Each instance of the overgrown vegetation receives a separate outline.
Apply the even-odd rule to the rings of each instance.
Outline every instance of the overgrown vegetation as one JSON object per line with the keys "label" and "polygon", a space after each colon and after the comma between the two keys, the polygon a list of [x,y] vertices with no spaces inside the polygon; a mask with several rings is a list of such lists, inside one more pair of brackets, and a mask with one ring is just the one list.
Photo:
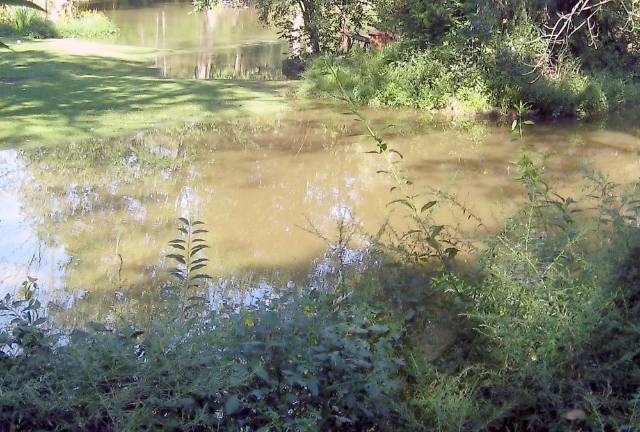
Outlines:
{"label": "overgrown vegetation", "polygon": [[[340,271],[335,283],[310,291],[275,290],[248,301],[233,302],[216,294],[214,285],[208,284],[205,230],[201,221],[180,219],[177,237],[170,241],[173,283],[153,288],[158,298],[143,319],[123,316],[111,323],[90,323],[66,333],[56,329],[55,320],[49,322],[38,299],[36,280],[25,281],[21,297],[6,297],[1,304],[0,424],[9,429],[89,429],[112,430],[164,429],[277,430],[634,430],[640,427],[637,402],[640,386],[638,314],[638,265],[640,205],[639,185],[617,186],[598,173],[587,177],[584,197],[561,197],[545,180],[543,166],[522,155],[514,164],[528,204],[484,245],[476,267],[462,271],[454,259],[464,247],[453,228],[436,224],[431,212],[451,196],[417,194],[400,165],[403,158],[354,109],[376,144],[370,154],[388,160],[388,170],[379,171],[394,180],[389,202],[407,210],[411,224],[406,231],[378,235],[372,252],[374,264],[364,271],[348,272],[337,248]],[[425,342],[435,328],[445,328],[450,335],[435,349]],[[349,242],[341,225],[338,243]]]}
{"label": "overgrown vegetation", "polygon": [[105,14],[94,11],[77,11],[69,16],[64,16],[55,21],[49,20],[44,12],[23,7],[3,7],[0,11],[0,36],[23,37],[35,39],[64,38],[104,39],[114,35],[119,31],[116,26]]}
{"label": "overgrown vegetation", "polygon": [[[415,264],[390,267],[383,275],[371,269],[357,277],[347,277],[334,288],[323,291],[273,293],[245,304],[234,304],[191,293],[206,266],[203,243],[192,239],[200,222],[180,221],[185,236],[172,241],[175,261],[191,270],[173,270],[177,283],[156,290],[160,300],[143,325],[91,323],[66,335],[56,331],[54,323],[47,323],[37,299],[34,279],[24,284],[24,300],[5,297],[0,308],[7,317],[2,334],[0,417],[2,425],[22,429],[77,429],[128,430],[144,428],[285,430],[289,429],[392,430],[634,430],[639,427],[637,399],[640,384],[637,262],[640,239],[637,223],[640,210],[637,187],[620,189],[600,176],[592,176],[584,201],[556,195],[544,182],[542,169],[524,156],[517,162],[530,204],[488,243],[475,276],[448,270],[432,272],[427,284],[414,281],[421,272]],[[435,356],[424,353],[422,339],[443,308],[456,316],[451,341]]]}
{"label": "overgrown vegetation", "polygon": [[395,400],[400,390],[398,378],[403,361],[393,350],[401,335],[399,326],[388,323],[388,313],[349,300],[349,295],[336,296],[336,292],[309,292],[302,296],[276,295],[259,299],[247,305],[207,304],[205,297],[185,296],[205,274],[197,271],[205,266],[206,258],[192,259],[205,247],[193,237],[201,223],[181,220],[180,230],[190,240],[174,239],[170,244],[179,251],[169,256],[186,267],[182,270],[172,270],[177,282],[159,290],[158,295],[163,301],[142,330],[124,325],[110,328],[94,322],[65,336],[44,330],[45,319],[34,315],[41,305],[34,303],[34,280],[29,281],[26,299],[16,301],[8,296],[0,305],[11,320],[2,334],[0,424],[11,429],[100,429],[105,430],[168,429],[277,430],[331,428],[359,430],[401,422]]}
{"label": "overgrown vegetation", "polygon": [[305,94],[317,95],[337,90],[329,72],[332,67],[338,67],[347,87],[361,104],[475,112],[498,108],[507,113],[519,100],[528,103],[536,113],[546,116],[583,115],[612,110],[640,101],[637,67],[640,56],[637,25],[638,5],[631,1],[580,2],[534,1],[517,2],[427,2],[407,0],[403,1],[375,2],[379,16],[370,23],[394,33],[401,42],[384,50],[354,50],[343,58],[330,52],[312,62],[305,76]]}

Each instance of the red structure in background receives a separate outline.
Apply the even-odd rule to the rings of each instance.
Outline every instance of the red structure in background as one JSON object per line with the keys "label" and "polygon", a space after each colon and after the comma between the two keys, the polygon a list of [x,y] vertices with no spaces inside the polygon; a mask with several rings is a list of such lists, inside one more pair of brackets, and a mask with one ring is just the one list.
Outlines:
{"label": "red structure in background", "polygon": [[389,44],[394,41],[393,35],[387,32],[374,32],[369,34],[369,38],[374,48],[379,49],[383,48]]}
{"label": "red structure in background", "polygon": [[340,32],[341,44],[341,50],[346,53],[346,52],[350,51],[354,43],[356,43],[365,48],[372,46],[376,49],[381,49],[394,41],[393,35],[387,32],[373,32],[366,36],[362,35],[357,32],[348,32],[344,30]]}

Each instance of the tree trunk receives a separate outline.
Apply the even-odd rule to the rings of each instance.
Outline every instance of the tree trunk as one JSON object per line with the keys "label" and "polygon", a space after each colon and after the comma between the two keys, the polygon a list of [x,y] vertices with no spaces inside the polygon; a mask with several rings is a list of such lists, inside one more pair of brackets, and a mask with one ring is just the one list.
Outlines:
{"label": "tree trunk", "polygon": [[302,15],[304,23],[304,29],[307,36],[309,40],[309,49],[312,54],[316,54],[320,53],[320,39],[318,30],[317,25],[314,21],[314,6],[311,1],[307,0],[302,2]]}

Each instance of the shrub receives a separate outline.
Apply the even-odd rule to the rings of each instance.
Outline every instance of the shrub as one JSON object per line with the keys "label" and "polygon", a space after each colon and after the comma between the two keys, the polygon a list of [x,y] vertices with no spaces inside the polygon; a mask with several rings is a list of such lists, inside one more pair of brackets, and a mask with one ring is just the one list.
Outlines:
{"label": "shrub", "polygon": [[15,7],[13,8],[5,8],[0,13],[0,34],[4,36],[16,35],[38,39],[57,37],[57,32],[51,21],[47,20],[44,13],[32,9],[21,7]]}
{"label": "shrub", "polygon": [[421,52],[399,46],[392,46],[378,52],[369,52],[359,51],[343,59],[320,58],[314,61],[304,75],[305,81],[301,91],[306,95],[337,94],[337,85],[329,68],[336,68],[345,88],[352,93],[357,102],[374,106],[384,106],[429,109],[439,110],[459,105],[469,110],[483,110],[489,107],[488,95],[479,70],[463,58],[464,54],[446,49],[437,49]]}
{"label": "shrub", "polygon": [[107,16],[100,12],[94,11],[82,11],[71,17],[65,17],[56,23],[56,28],[61,37],[88,38],[105,38],[115,35],[118,31],[117,27]]}
{"label": "shrub", "polygon": [[[523,214],[513,219],[492,242],[482,261],[483,280],[471,283],[450,276],[437,282],[442,289],[466,299],[468,306],[467,316],[478,331],[461,351],[453,351],[440,365],[449,374],[467,368],[467,384],[448,401],[472,392],[479,405],[467,411],[466,424],[486,424],[493,430],[635,430],[640,412],[635,401],[640,389],[640,369],[638,365],[640,336],[638,315],[634,315],[638,304],[637,261],[640,233],[635,225],[638,216],[637,193],[614,195],[610,182],[601,182],[591,195],[598,197],[599,203],[580,206],[573,200],[556,196],[542,180],[541,173],[526,157],[519,161],[522,174],[520,179],[528,188],[531,203]],[[430,400],[427,394],[418,396]]]}
{"label": "shrub", "polygon": [[[403,362],[393,354],[400,330],[387,325],[382,313],[349,303],[345,297],[313,293],[305,296],[269,298],[247,307],[225,307],[184,319],[175,319],[179,314],[168,297],[164,311],[141,332],[125,325],[108,329],[97,323],[61,336],[57,344],[43,344],[13,356],[0,358],[0,424],[11,429],[63,429],[138,430],[142,429],[203,430],[211,428],[265,430],[390,430],[400,422],[395,408],[399,389],[397,370]],[[18,341],[5,332],[3,342],[15,345]]]}
{"label": "shrub", "polygon": [[532,42],[540,33],[533,22],[524,18],[505,25],[505,29],[482,39],[470,39],[465,35],[450,34],[439,37],[438,43],[419,50],[408,44],[397,44],[378,51],[355,51],[343,58],[321,57],[312,62],[304,75],[303,94],[312,95],[336,94],[338,89],[330,68],[336,69],[344,85],[359,103],[368,105],[438,110],[453,108],[465,112],[480,112],[495,108],[505,112],[521,101],[543,116],[568,116],[593,114],[640,102],[635,75],[620,71],[585,68],[577,58],[567,55],[552,64],[533,68],[546,46],[542,41]]}
{"label": "shrub", "polygon": [[93,11],[85,11],[77,13],[69,17],[64,17],[55,22],[48,20],[45,15],[41,12],[21,7],[4,8],[0,14],[0,36],[18,36],[38,39],[62,37],[89,38],[108,38],[119,32],[117,27],[104,13]]}

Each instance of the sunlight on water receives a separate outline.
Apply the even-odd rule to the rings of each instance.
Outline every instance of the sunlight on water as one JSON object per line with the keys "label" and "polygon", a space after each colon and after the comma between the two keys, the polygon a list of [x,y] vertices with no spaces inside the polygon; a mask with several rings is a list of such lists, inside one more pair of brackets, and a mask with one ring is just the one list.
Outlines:
{"label": "sunlight on water", "polygon": [[[84,143],[36,150],[8,150],[0,153],[0,230],[3,234],[0,250],[0,291],[13,291],[27,274],[37,277],[47,297],[63,309],[75,304],[73,313],[98,318],[112,313],[111,304],[129,298],[139,306],[157,301],[159,294],[150,287],[159,286],[168,279],[167,242],[176,236],[176,217],[187,216],[207,222],[210,264],[209,273],[214,276],[209,296],[232,295],[245,300],[271,289],[322,286],[336,270],[337,226],[343,220],[352,232],[348,246],[341,251],[344,265],[357,269],[367,265],[367,240],[387,221],[402,227],[404,214],[399,207],[389,206],[391,181],[376,172],[386,166],[379,156],[364,153],[374,147],[358,122],[330,108],[299,108],[293,118],[284,114],[271,118],[238,120],[174,133],[142,133],[133,138],[97,146]],[[436,188],[455,194],[457,200],[481,219],[484,227],[463,217],[455,207],[444,204],[437,214],[443,223],[457,226],[471,239],[481,239],[498,229],[507,217],[517,211],[526,199],[523,188],[512,179],[516,173],[511,162],[523,151],[546,163],[546,177],[560,193],[577,197],[584,196],[584,175],[599,169],[621,184],[638,180],[640,145],[636,124],[623,119],[591,124],[541,124],[530,128],[523,141],[511,136],[507,127],[475,123],[443,127],[412,113],[371,111],[365,114],[377,124],[395,123],[386,133],[389,142],[404,154],[404,165],[418,192]]]}

